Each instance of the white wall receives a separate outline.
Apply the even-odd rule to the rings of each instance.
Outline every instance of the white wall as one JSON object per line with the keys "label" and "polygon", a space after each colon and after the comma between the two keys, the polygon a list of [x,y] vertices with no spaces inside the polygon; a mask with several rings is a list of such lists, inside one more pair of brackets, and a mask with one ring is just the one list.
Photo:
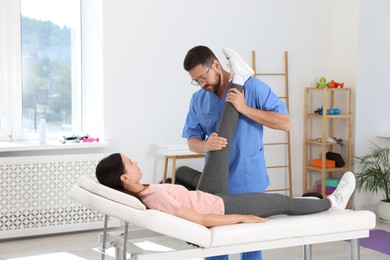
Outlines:
{"label": "white wall", "polygon": [[[359,16],[359,2],[352,0],[335,1],[321,0],[247,0],[183,1],[179,0],[149,1],[105,0],[103,8],[104,24],[104,40],[105,134],[110,143],[110,152],[118,151],[126,153],[141,164],[146,182],[161,181],[163,159],[155,153],[158,144],[167,143],[186,143],[180,136],[191,96],[198,88],[190,84],[190,78],[182,67],[182,62],[187,50],[199,44],[208,45],[224,63],[221,48],[228,46],[238,51],[247,62],[251,63],[251,51],[256,50],[258,68],[266,70],[279,69],[282,65],[282,56],[285,50],[289,51],[290,113],[292,121],[291,136],[293,152],[292,157],[293,187],[294,195],[300,195],[302,191],[303,153],[303,88],[312,86],[320,76],[344,82],[349,87],[354,88],[362,84],[357,84],[357,64],[361,65],[362,55],[370,51],[374,43],[361,39],[362,35],[361,30],[371,32],[364,27],[373,22],[363,14]],[[194,161],[182,162],[200,169],[202,160]],[[367,143],[366,137],[357,131],[362,138],[357,138],[356,147],[361,147],[360,142]],[[368,9],[374,10],[388,4],[383,1],[370,1],[379,3]],[[357,128],[368,128],[361,121],[357,116]],[[383,27],[385,21],[379,21],[374,26]],[[369,1],[361,1],[364,7],[370,6]],[[368,49],[362,48],[361,42],[366,43]],[[359,72],[368,68],[359,67]],[[364,64],[370,68],[375,64]],[[366,92],[371,89],[364,85]],[[364,113],[358,109],[356,113]],[[360,45],[358,62],[358,49]]]}
{"label": "white wall", "polygon": [[[370,140],[381,146],[390,146],[390,138],[385,138],[377,137],[377,133],[381,131],[385,131],[390,134],[390,104],[389,100],[390,96],[390,86],[388,77],[390,70],[390,1],[384,0],[361,0],[359,35],[358,64],[356,103],[356,117],[355,154],[358,156],[364,155],[369,149],[371,145]],[[355,197],[357,208],[365,208],[374,209],[379,200],[383,198],[383,194],[357,193]]]}

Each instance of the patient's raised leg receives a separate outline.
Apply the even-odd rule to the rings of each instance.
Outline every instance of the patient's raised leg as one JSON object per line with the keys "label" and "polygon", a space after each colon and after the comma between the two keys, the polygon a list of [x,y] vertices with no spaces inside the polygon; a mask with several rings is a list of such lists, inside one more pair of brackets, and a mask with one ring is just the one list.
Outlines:
{"label": "patient's raised leg", "polygon": [[[197,189],[211,193],[217,193],[228,194],[228,182],[230,154],[231,145],[238,121],[239,117],[239,114],[230,102],[226,102],[221,117],[217,131],[219,136],[224,137],[228,140],[228,145],[224,149],[216,151],[210,151],[204,168],[198,184]],[[231,88],[236,88],[242,93],[244,82],[255,72],[232,50],[225,48],[223,51],[229,62],[233,76]]]}

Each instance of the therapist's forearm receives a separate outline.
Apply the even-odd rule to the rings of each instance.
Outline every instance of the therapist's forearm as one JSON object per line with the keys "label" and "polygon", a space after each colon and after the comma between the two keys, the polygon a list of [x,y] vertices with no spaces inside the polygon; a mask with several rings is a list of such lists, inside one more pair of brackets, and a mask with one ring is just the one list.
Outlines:
{"label": "therapist's forearm", "polygon": [[197,153],[206,153],[206,141],[196,138],[191,138],[187,140],[188,145],[190,150]]}
{"label": "therapist's forearm", "polygon": [[288,114],[280,114],[275,112],[269,111],[265,111],[257,109],[250,107],[245,107],[247,108],[243,111],[241,113],[251,119],[265,126],[270,128],[279,130],[288,131],[290,130],[290,119]]}

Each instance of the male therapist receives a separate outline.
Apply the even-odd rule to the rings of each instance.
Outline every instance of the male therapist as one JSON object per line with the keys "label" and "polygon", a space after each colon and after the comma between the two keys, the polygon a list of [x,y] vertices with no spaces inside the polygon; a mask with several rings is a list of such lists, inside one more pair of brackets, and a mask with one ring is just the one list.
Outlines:
{"label": "male therapist", "polygon": [[[224,69],[214,53],[207,46],[196,46],[188,51],[183,62],[184,68],[189,74],[192,79],[191,83],[201,87],[192,96],[182,135],[187,140],[190,150],[199,153],[204,153],[224,149],[227,145],[231,146],[229,169],[229,193],[234,194],[252,192],[265,192],[269,182],[264,156],[263,137],[263,126],[288,132],[290,128],[290,121],[286,106],[275,94],[268,85],[259,79],[251,77],[246,81],[242,92],[230,87],[232,74]],[[230,102],[240,114],[238,123],[232,143],[228,144],[227,139],[215,133],[226,101]],[[236,52],[224,47],[223,52],[230,65],[235,67],[235,69],[253,75],[253,71],[241,58]],[[262,260],[261,251],[241,253],[241,260]],[[216,260],[228,259],[228,255],[205,258]]]}

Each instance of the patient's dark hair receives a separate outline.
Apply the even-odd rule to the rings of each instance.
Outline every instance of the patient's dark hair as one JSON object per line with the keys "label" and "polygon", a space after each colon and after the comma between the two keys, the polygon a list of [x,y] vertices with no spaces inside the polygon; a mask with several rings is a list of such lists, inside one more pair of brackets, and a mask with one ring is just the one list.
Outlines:
{"label": "patient's dark hair", "polygon": [[120,153],[113,153],[100,161],[97,166],[96,169],[96,176],[99,182],[104,185],[118,190],[123,190],[123,186],[120,177],[124,172],[125,171],[121,155]]}
{"label": "patient's dark hair", "polygon": [[210,65],[214,60],[218,60],[214,53],[207,47],[205,46],[195,46],[187,52],[183,64],[185,71],[189,71],[198,65]]}
{"label": "patient's dark hair", "polygon": [[121,175],[125,173],[125,169],[122,160],[121,153],[113,153],[100,161],[96,167],[96,176],[99,182],[104,185],[117,190],[131,195],[139,198],[139,195],[130,191],[127,191],[123,186],[121,179],[120,180]]}

